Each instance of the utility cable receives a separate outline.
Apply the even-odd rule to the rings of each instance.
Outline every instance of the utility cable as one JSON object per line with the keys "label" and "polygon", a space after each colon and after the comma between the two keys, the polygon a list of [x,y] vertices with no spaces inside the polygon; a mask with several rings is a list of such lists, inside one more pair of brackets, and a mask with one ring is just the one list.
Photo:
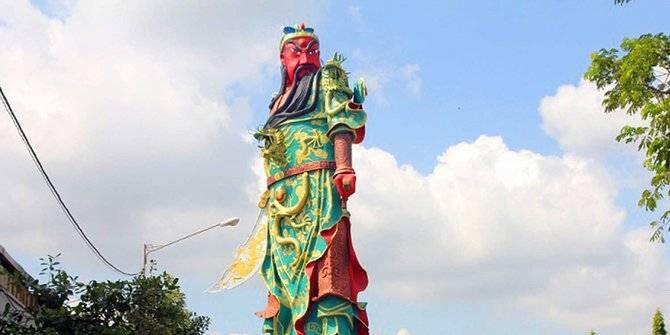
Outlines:
{"label": "utility cable", "polygon": [[64,202],[60,194],[54,185],[51,180],[24,131],[7,98],[1,87],[0,88],[0,93],[4,106],[13,122],[32,159],[49,188],[50,191],[55,198],[59,206],[75,229],[78,234],[89,248],[93,252],[97,258],[112,270],[120,274],[130,276],[134,276],[139,274],[139,272],[133,273],[127,272],[122,270],[109,261],[98,249],[89,238]]}

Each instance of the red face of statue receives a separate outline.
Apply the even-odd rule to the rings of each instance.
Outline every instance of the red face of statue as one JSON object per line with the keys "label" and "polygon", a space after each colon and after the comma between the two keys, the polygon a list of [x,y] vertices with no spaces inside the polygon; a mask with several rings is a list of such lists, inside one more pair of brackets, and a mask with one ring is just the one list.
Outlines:
{"label": "red face of statue", "polygon": [[287,80],[286,87],[291,87],[295,81],[300,79],[306,75],[316,72],[320,67],[320,61],[319,42],[310,37],[297,37],[286,42],[283,47],[280,54],[280,59],[287,71]]}

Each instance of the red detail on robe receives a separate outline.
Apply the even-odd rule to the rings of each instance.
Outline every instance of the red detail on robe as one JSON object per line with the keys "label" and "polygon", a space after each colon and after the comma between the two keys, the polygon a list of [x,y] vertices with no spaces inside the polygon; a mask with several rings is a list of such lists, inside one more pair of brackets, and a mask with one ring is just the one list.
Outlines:
{"label": "red detail on robe", "polygon": [[273,295],[268,293],[268,301],[266,306],[264,310],[256,312],[255,315],[261,318],[267,319],[276,316],[280,309],[280,304],[277,298]]}
{"label": "red detail on robe", "polygon": [[365,126],[355,129],[354,144],[358,144],[362,143],[365,137]]}
{"label": "red detail on robe", "polygon": [[305,269],[307,275],[310,280],[310,301],[308,309],[303,317],[296,321],[297,335],[304,335],[303,327],[306,317],[317,300],[327,295],[334,295],[349,301],[353,304],[356,316],[363,324],[358,324],[358,335],[369,335],[367,314],[365,310],[358,308],[357,301],[358,293],[364,290],[368,284],[367,274],[360,264],[354,251],[351,239],[349,218],[343,217],[334,227],[321,233],[322,237],[327,241],[328,246],[323,256],[316,261],[308,263]]}

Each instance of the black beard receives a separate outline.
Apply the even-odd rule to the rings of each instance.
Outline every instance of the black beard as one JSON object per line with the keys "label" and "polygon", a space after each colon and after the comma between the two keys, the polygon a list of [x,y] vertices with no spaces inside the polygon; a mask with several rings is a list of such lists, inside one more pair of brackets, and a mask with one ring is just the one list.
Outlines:
{"label": "black beard", "polygon": [[[312,94],[312,84],[318,87],[320,78],[318,68],[311,64],[304,64],[302,69],[314,70],[314,72],[307,73],[299,80],[295,80],[288,94],[287,98],[275,111],[269,118],[263,128],[268,129],[274,127],[288,119],[298,117],[306,114],[313,110],[318,100],[317,96],[314,97],[314,101],[309,101]],[[280,96],[284,92],[281,92],[272,99],[269,108],[272,109],[276,101]],[[282,85],[282,91],[284,90],[285,85]],[[302,68],[298,67],[296,73]],[[313,94],[318,95],[318,90]]]}
{"label": "black beard", "polygon": [[[296,81],[300,80],[310,74],[315,73],[318,69],[315,65],[307,63],[308,64],[302,64],[298,65],[294,71],[294,86]],[[304,70],[304,74],[300,77],[298,77],[298,73]]]}

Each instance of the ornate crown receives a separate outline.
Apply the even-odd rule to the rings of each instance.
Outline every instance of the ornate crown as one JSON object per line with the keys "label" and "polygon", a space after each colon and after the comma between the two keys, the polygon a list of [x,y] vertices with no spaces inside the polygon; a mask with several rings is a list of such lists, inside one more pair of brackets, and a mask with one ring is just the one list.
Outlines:
{"label": "ornate crown", "polygon": [[318,41],[318,36],[314,32],[314,28],[305,27],[305,23],[300,23],[302,24],[297,24],[293,26],[286,26],[282,28],[283,34],[280,44],[280,52],[286,42],[292,39],[299,37],[310,37],[317,41]]}

